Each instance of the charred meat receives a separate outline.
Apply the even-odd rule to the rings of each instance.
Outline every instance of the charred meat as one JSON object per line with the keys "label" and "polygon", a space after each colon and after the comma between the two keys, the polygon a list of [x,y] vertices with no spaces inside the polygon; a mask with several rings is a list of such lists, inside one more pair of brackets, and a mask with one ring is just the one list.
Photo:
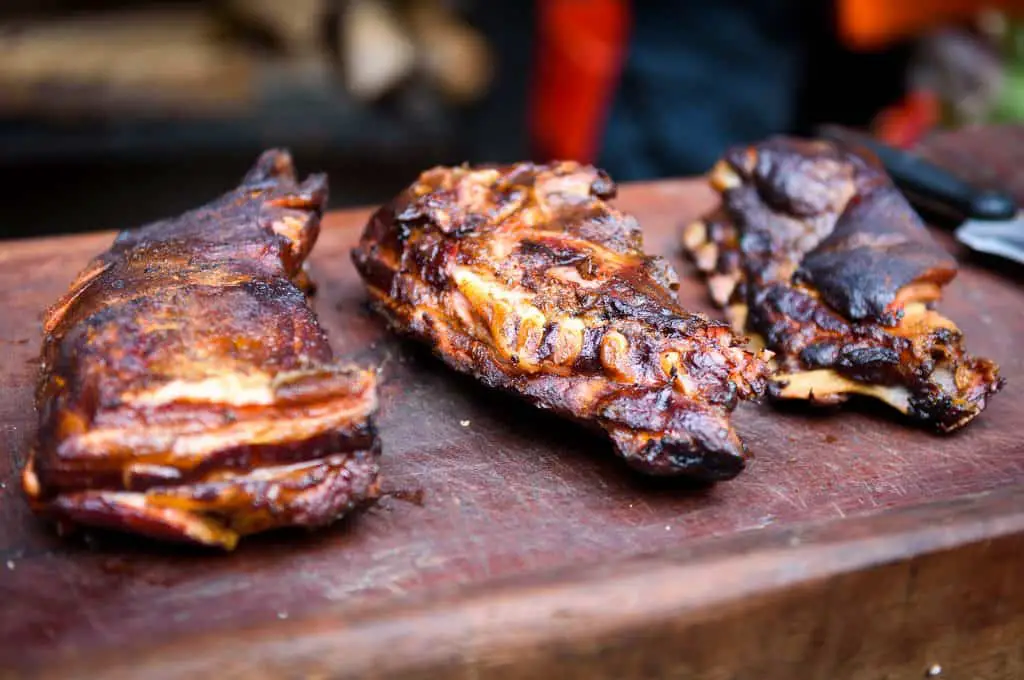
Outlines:
{"label": "charred meat", "polygon": [[758,145],[731,150],[710,172],[711,184],[722,196],[721,208],[685,229],[683,244],[707,279],[713,301],[724,308],[733,328],[774,351],[777,373],[768,384],[772,397],[836,404],[857,393],[884,401],[911,418],[945,433],[956,430],[976,417],[1002,385],[995,362],[966,354],[961,333],[953,322],[932,308],[956,273],[956,261],[934,241],[916,213],[873,158],[829,142],[775,138]]}
{"label": "charred meat", "polygon": [[324,525],[376,494],[379,446],[372,418],[376,409],[375,373],[335,361],[325,335],[299,286],[303,263],[316,239],[327,192],[325,176],[315,175],[298,184],[289,155],[268,150],[238,188],[208,205],[175,218],[120,233],[109,250],[93,260],[45,317],[41,376],[37,394],[39,438],[23,473],[23,487],[34,509],[64,525],[94,525],[165,539],[232,548],[240,536],[278,527]]}
{"label": "charred meat", "polygon": [[644,254],[637,221],[607,204],[617,188],[605,174],[589,166],[566,162],[548,165],[520,164],[508,166],[436,168],[423,173],[414,184],[372,216],[352,257],[367,285],[373,305],[400,332],[427,344],[452,368],[474,376],[484,384],[520,395],[536,406],[604,430],[620,456],[637,469],[656,475],[681,475],[712,480],[732,478],[744,468],[746,451],[728,419],[737,402],[763,393],[766,365],[759,354],[746,351],[727,326],[681,309],[675,297],[676,276],[665,260]]}

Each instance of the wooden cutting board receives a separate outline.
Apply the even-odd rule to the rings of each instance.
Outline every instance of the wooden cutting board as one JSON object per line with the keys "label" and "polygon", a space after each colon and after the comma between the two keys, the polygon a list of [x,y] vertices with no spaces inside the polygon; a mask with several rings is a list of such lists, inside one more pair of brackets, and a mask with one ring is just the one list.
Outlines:
{"label": "wooden cutting board", "polygon": [[[906,426],[885,410],[867,408],[809,412],[800,408],[740,407],[735,421],[756,457],[739,479],[707,488],[639,478],[616,460],[603,440],[454,374],[423,350],[391,338],[363,305],[364,294],[347,255],[368,213],[331,213],[312,258],[317,308],[338,354],[383,369],[381,418],[385,487],[403,494],[320,533],[288,532],[245,540],[232,555],[181,549],[110,535],[62,541],[28,513],[16,481],[36,424],[32,404],[41,310],[61,293],[88,258],[108,245],[111,234],[0,243],[0,500],[0,670],[51,677],[140,677],[536,678],[920,678],[937,664],[944,678],[1024,678],[1024,410],[1019,391],[1024,382],[1024,291],[1017,276],[965,266],[941,307],[965,329],[971,351],[998,359],[1010,385],[966,431],[946,438]],[[648,249],[673,257],[685,276],[679,297],[690,308],[709,311],[703,287],[676,255],[678,228],[714,203],[710,191],[697,180],[626,186],[618,203],[644,224]]]}

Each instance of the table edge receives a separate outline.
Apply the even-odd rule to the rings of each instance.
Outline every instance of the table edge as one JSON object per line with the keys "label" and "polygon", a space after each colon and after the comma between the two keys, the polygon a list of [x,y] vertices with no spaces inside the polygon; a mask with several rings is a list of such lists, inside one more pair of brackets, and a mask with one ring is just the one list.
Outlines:
{"label": "table edge", "polygon": [[126,654],[125,650],[56,658],[24,668],[52,677],[179,677],[220,676],[273,677],[284,668],[290,673],[357,678],[369,673],[392,677],[430,677],[440,669],[473,668],[472,659],[485,659],[508,646],[557,651],[566,644],[586,647],[589,641],[658,626],[669,620],[700,621],[737,606],[843,576],[894,564],[921,564],[938,555],[1010,538],[1024,539],[1024,483],[989,492],[794,526],[746,530],[735,534],[698,540],[672,549],[578,569],[566,568],[484,583],[460,592],[429,595],[413,601],[394,601],[353,617],[340,603],[307,618],[214,634],[155,642]]}

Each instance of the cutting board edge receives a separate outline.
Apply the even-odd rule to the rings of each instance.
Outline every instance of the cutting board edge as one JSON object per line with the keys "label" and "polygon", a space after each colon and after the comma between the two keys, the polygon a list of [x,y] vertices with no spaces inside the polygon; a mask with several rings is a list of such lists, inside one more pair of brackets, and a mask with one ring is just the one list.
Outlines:
{"label": "cutting board edge", "polygon": [[[890,589],[864,586],[878,580],[877,572],[895,569],[907,596],[929,571],[948,570],[951,561],[974,577],[920,589],[914,597],[956,600],[995,582],[1013,589],[1009,601],[1024,601],[1024,582],[997,576],[1004,553],[1024,555],[1024,483],[993,491],[916,505],[785,527],[772,527],[694,541],[678,548],[580,569],[564,569],[530,574],[411,602],[398,601],[347,619],[343,603],[308,618],[194,638],[190,636],[108,653],[66,656],[22,668],[45,677],[156,678],[214,676],[277,677],[284,671],[293,676],[345,678],[379,677],[410,678],[449,677],[540,677],[533,674],[564,666],[568,677],[622,677],[619,663],[636,673],[639,664],[667,674],[689,667],[687,648],[660,649],[661,627],[684,631],[710,625],[743,629],[744,619],[763,606],[783,619],[795,602],[821,596],[825,603],[854,600],[861,610],[893,606],[874,594]],[[794,653],[798,647],[814,658],[804,628],[791,626],[783,637]],[[811,627],[823,626],[826,639],[835,634],[836,617],[825,608]],[[955,651],[962,665],[973,644],[962,636]],[[1009,624],[1024,633],[1024,612],[1009,612]],[[607,657],[605,647],[625,638],[635,642]],[[950,624],[931,619],[913,624],[917,631]],[[741,655],[743,636],[722,645]],[[911,626],[912,608],[905,611],[897,626]],[[707,671],[716,667],[703,661],[698,667]],[[914,670],[902,660],[899,672]],[[892,626],[880,615],[877,626]]]}

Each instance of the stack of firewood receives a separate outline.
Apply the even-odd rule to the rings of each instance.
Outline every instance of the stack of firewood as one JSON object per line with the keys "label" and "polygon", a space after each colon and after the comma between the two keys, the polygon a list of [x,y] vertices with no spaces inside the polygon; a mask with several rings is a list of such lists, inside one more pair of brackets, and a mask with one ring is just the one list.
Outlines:
{"label": "stack of firewood", "polygon": [[[443,0],[213,0],[191,6],[140,8],[0,25],[0,112],[61,114],[147,112],[186,114],[232,111],[253,105],[268,82],[287,80],[310,82],[309,74],[318,74],[321,87],[342,88],[359,101],[374,102],[411,84],[426,85],[442,100],[456,106],[481,97],[491,78],[491,56],[485,40]],[[263,77],[272,70],[277,79]]]}

